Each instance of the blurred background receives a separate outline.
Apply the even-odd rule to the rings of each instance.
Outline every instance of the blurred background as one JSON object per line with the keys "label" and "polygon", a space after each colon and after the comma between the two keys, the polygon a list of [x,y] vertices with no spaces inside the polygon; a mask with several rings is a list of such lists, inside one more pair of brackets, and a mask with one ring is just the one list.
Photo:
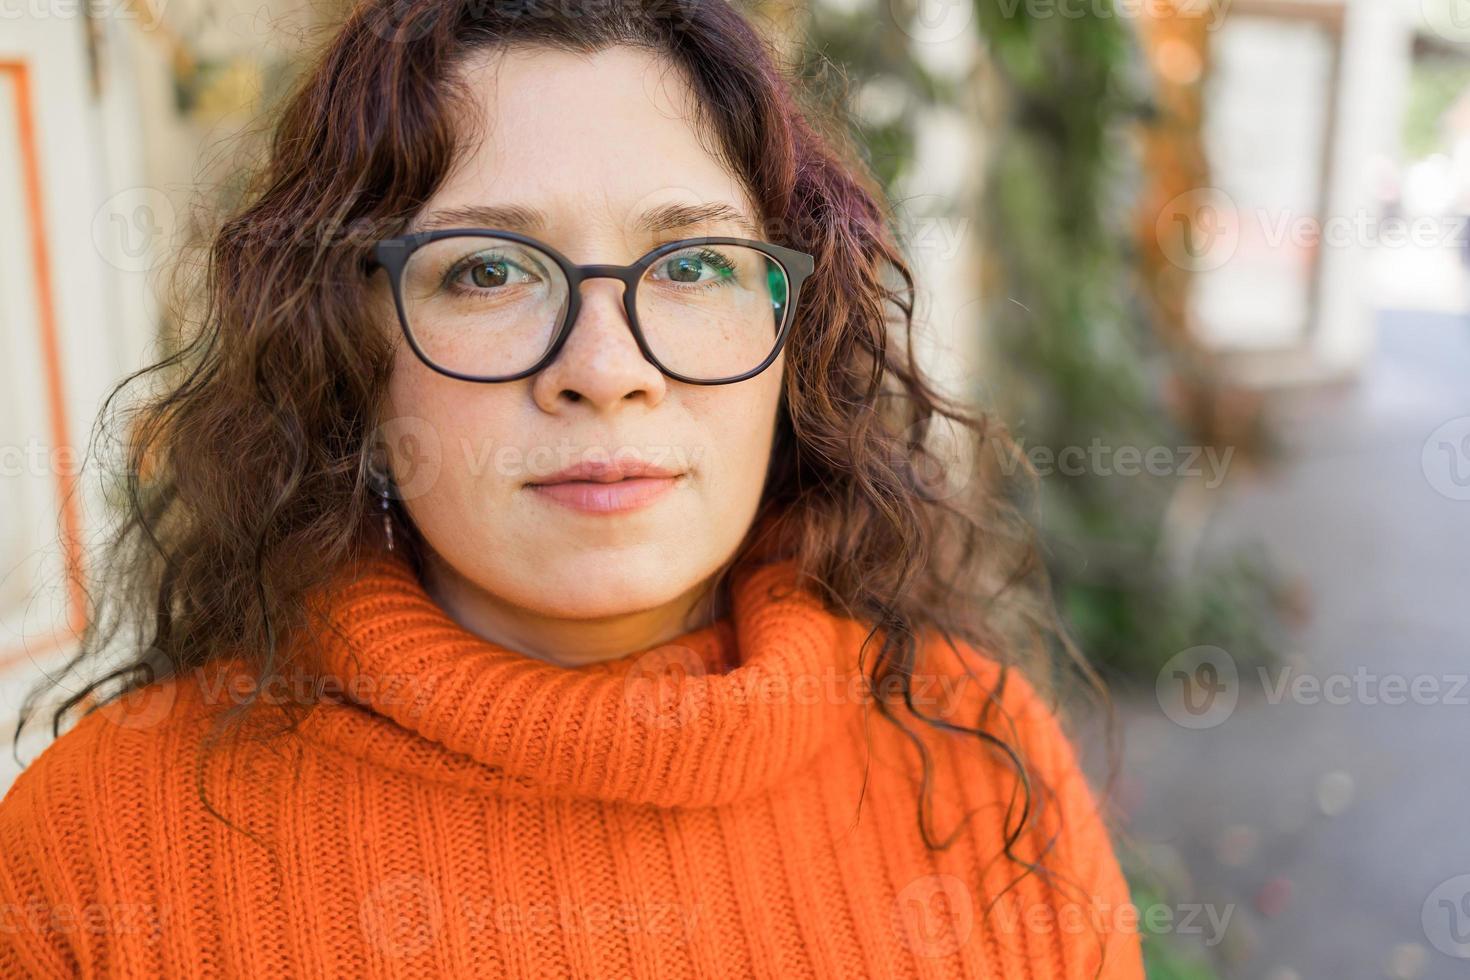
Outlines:
{"label": "blurred background", "polygon": [[[814,0],[744,4],[827,98],[846,108],[868,161],[890,190],[899,232],[919,278],[918,332],[931,370],[943,384],[993,409],[1009,424],[1037,475],[1048,558],[1068,624],[1111,685],[1125,752],[1111,798],[1123,860],[1142,913],[1151,978],[1470,977],[1470,779],[1470,622],[1470,4],[1462,0]],[[167,351],[166,267],[203,212],[238,194],[243,133],[260,132],[304,61],[340,20],[345,4],[218,0],[10,0],[0,6],[0,716],[0,790],[42,746],[43,723],[13,745],[14,712],[27,687],[64,656],[82,620],[87,548],[113,497],[78,470],[93,420],[110,384]],[[1076,736],[1101,784],[1107,770],[1097,718],[1079,720]]]}

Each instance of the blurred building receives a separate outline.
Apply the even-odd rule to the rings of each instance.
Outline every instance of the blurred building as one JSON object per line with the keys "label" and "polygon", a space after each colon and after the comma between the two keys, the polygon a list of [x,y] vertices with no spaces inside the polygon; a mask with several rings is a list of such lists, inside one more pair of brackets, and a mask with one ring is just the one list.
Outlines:
{"label": "blurred building", "polygon": [[[77,477],[93,421],[109,387],[158,353],[167,260],[185,240],[204,174],[225,184],[237,163],[216,153],[286,78],[295,52],[312,41],[327,6],[241,5],[195,0],[99,0],[95,4],[26,0],[0,9],[0,371],[0,481],[6,506],[0,509],[0,716],[5,723],[0,743],[10,748],[14,710],[28,683],[64,654],[83,618],[84,550],[105,519],[108,487]],[[9,782],[15,762],[10,751],[0,763],[0,787]]]}
{"label": "blurred building", "polygon": [[[1184,73],[1198,66],[1205,72],[1198,115],[1207,174],[1157,211],[1157,233],[1170,261],[1191,273],[1185,317],[1196,338],[1222,357],[1235,379],[1254,386],[1307,382],[1352,376],[1369,353],[1373,332],[1368,263],[1381,217],[1374,162],[1396,154],[1414,32],[1423,19],[1419,6],[1374,0],[1237,0],[1190,39],[1199,47],[1198,61],[1182,61]],[[1156,56],[1170,59],[1170,50],[1155,47]],[[1180,3],[1180,8],[1198,11],[1201,4]]]}

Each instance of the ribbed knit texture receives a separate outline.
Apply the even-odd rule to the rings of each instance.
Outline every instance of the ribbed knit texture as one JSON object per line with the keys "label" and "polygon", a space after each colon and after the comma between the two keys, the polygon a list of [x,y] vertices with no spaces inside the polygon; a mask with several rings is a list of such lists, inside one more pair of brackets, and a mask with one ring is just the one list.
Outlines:
{"label": "ribbed knit texture", "polygon": [[[791,560],[745,569],[735,578],[731,616],[659,647],[587,668],[564,669],[482,640],[458,626],[395,555],[376,555],[343,572],[348,584],[328,610],[334,626],[298,662],[336,694],[313,709],[295,734],[225,740],[207,759],[207,801],[251,836],[226,826],[200,802],[195,765],[211,716],[242,698],[240,664],[228,663],[156,684],[84,717],[24,770],[0,805],[0,976],[247,977],[608,977],[1143,978],[1136,923],[1107,834],[1062,728],[1019,676],[1011,672],[989,721],[1056,794],[1016,853],[1033,859],[1049,836],[1053,885],[1002,856],[1003,823],[1018,781],[1000,754],[972,739],[908,720],[932,760],[931,835],[955,840],[946,851],[926,850],[918,824],[920,756],[912,741],[880,715],[856,661],[866,628],[830,613],[798,585]],[[921,651],[915,697],[926,712],[973,721],[999,676],[994,661],[929,640]]]}

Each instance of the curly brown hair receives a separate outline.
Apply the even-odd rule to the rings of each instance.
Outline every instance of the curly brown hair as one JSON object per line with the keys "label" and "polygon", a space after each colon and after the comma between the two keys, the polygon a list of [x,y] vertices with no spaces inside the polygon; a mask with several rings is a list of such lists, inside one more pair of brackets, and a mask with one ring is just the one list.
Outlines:
{"label": "curly brown hair", "polygon": [[[263,161],[240,202],[202,239],[203,271],[180,294],[184,341],[172,355],[120,381],[107,398],[94,439],[120,429],[125,509],[95,572],[91,620],[66,674],[97,661],[118,636],[129,634],[126,663],[82,684],[55,710],[53,735],[75,708],[91,710],[129,691],[229,656],[244,656],[257,672],[260,692],[285,668],[286,638],[309,624],[308,596],[370,542],[378,518],[366,463],[397,337],[365,326],[365,259],[373,239],[399,233],[445,177],[464,144],[470,96],[453,73],[470,52],[530,43],[579,53],[628,44],[658,51],[684,70],[719,150],[759,208],[767,238],[816,257],[787,348],[787,372],[766,494],[740,554],[780,515],[781,546],[832,609],[873,624],[882,640],[865,669],[877,691],[894,691],[913,720],[974,736],[1015,769],[1019,797],[1004,852],[1031,872],[1045,870],[1012,852],[1048,795],[1016,747],[981,721],[970,728],[924,714],[910,696],[921,632],[932,630],[990,655],[1043,691],[1055,691],[1058,666],[1071,665],[1105,701],[1101,686],[1059,624],[1027,509],[1033,481],[1023,455],[994,418],[937,392],[917,365],[914,341],[914,282],[883,192],[855,149],[845,115],[777,55],[743,14],[721,0],[646,0],[588,5],[369,0],[354,10],[284,102]],[[403,548],[423,548],[402,508],[394,509]],[[931,836],[921,793],[918,818],[928,847],[950,846]],[[897,704],[880,700],[881,713],[909,733]],[[16,735],[32,713],[36,691],[26,701]],[[135,401],[124,396],[140,384],[151,389]]]}

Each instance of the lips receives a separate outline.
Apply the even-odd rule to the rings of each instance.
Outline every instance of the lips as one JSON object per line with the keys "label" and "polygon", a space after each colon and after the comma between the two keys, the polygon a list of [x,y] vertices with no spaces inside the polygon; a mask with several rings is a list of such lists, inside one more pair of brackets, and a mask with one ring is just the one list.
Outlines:
{"label": "lips", "polygon": [[636,477],[610,482],[580,481],[567,481],[551,484],[531,485],[531,489],[538,495],[556,503],[585,513],[607,515],[624,513],[644,508],[666,496],[678,483],[678,477]]}
{"label": "lips", "polygon": [[662,499],[685,482],[683,472],[636,461],[581,463],[567,468],[553,475],[527,484],[527,488],[542,499],[586,514],[607,515],[622,514],[647,507]]}
{"label": "lips", "polygon": [[669,479],[681,475],[679,471],[637,461],[616,462],[586,462],[577,464],[549,476],[532,481],[527,485],[534,486],[547,486],[571,482],[611,483],[638,478]]}

